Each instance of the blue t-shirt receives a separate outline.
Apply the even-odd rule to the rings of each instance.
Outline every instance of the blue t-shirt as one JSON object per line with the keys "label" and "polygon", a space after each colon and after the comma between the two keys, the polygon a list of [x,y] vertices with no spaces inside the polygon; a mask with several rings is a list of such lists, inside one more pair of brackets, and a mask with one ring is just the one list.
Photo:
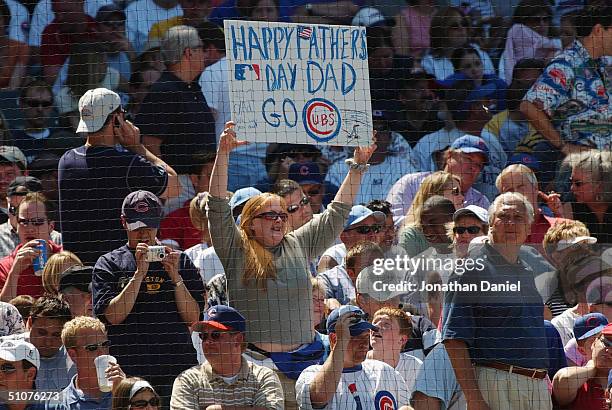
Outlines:
{"label": "blue t-shirt", "polygon": [[106,409],[110,410],[112,406],[112,392],[105,393],[101,396],[99,401],[95,398],[87,396],[80,390],[75,387],[76,375],[69,384],[61,393],[59,402],[51,402],[46,405],[45,409],[50,410],[104,410]]}
{"label": "blue t-shirt", "polygon": [[167,172],[162,168],[154,165],[143,157],[121,147],[81,146],[65,153],[60,160],[58,168],[59,207],[64,248],[74,252],[85,264],[93,265],[100,256],[123,245],[126,240],[126,233],[120,222],[121,207],[124,199],[130,192],[138,190],[147,190],[159,196],[165,191],[167,183]]}
{"label": "blue t-shirt", "polygon": [[[534,274],[522,261],[518,264],[510,264],[489,244],[475,247],[469,254],[474,261],[474,269],[466,269],[465,273],[451,277],[448,282],[455,282],[459,285],[475,285],[476,291],[446,291],[443,318],[443,340],[459,339],[467,344],[471,360],[476,363],[497,362],[528,368],[548,369],[548,357],[547,340],[544,328],[543,303],[535,285]],[[520,283],[520,291],[491,291],[481,285],[482,280],[492,284]]]}
{"label": "blue t-shirt", "polygon": [[[121,324],[112,325],[104,318],[104,313],[111,300],[119,294],[133,276],[136,269],[136,263],[133,251],[125,245],[102,256],[95,265],[92,283],[92,292],[95,315],[106,323],[109,340],[111,341],[110,354],[116,357],[125,374],[137,375],[150,380],[161,377],[173,379],[181,372],[197,363],[196,353],[192,345],[190,330],[179,314],[175,297],[175,288],[161,262],[150,262],[148,272],[141,285],[138,296],[130,313]],[[186,254],[181,252],[179,264],[179,272],[185,285],[202,310],[204,306],[204,286],[198,270]]]}

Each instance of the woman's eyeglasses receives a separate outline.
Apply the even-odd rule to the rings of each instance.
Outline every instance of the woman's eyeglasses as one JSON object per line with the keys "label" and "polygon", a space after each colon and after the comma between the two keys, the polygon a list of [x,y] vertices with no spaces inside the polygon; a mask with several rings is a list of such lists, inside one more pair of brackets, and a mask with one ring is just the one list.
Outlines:
{"label": "woman's eyeglasses", "polygon": [[160,400],[156,397],[154,397],[148,400],[138,400],[131,402],[130,403],[130,409],[137,408],[144,408],[148,406],[146,405],[149,405],[153,407],[158,407],[160,404]]}
{"label": "woman's eyeglasses", "polygon": [[265,212],[254,217],[256,219],[264,219],[270,221],[275,221],[279,219],[283,222],[286,222],[288,219],[288,214],[284,213],[280,213],[274,212],[270,211],[272,212]]}
{"label": "woman's eyeglasses", "polygon": [[481,228],[477,226],[470,226],[466,227],[454,227],[452,231],[456,234],[463,234],[467,232],[473,235],[479,233],[481,230]]}
{"label": "woman's eyeglasses", "polygon": [[287,207],[287,213],[292,214],[296,212],[302,207],[304,207],[310,204],[310,200],[307,196],[303,196],[299,203],[297,204],[291,205]]}
{"label": "woman's eyeglasses", "polygon": [[90,352],[94,352],[98,350],[100,348],[106,348],[110,347],[111,343],[109,339],[104,341],[96,344],[88,344],[82,347],[86,350]]}
{"label": "woman's eyeglasses", "polygon": [[382,225],[363,225],[358,227],[350,229],[346,229],[345,231],[355,231],[360,234],[362,235],[366,235],[370,233],[371,232],[376,234],[382,231],[383,227]]}
{"label": "woman's eyeglasses", "polygon": [[15,366],[9,363],[5,363],[1,365],[0,366],[0,372],[6,374],[14,373],[17,370]]}
{"label": "woman's eyeglasses", "polygon": [[31,218],[33,219],[18,218],[18,224],[19,224],[23,226],[27,226],[32,225],[38,227],[43,225],[47,222],[47,218]]}

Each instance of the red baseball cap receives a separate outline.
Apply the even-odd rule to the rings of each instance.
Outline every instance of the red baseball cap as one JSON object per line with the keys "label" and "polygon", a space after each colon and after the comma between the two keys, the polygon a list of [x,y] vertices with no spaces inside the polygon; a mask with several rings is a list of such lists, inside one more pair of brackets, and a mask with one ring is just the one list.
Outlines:
{"label": "red baseball cap", "polygon": [[612,336],[612,324],[609,324],[603,328],[602,333],[605,336]]}

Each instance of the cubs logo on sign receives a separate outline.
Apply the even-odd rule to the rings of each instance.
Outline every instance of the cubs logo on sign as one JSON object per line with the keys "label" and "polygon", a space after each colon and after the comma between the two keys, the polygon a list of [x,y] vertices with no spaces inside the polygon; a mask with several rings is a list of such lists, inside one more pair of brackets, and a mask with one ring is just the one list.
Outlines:
{"label": "cubs logo on sign", "polygon": [[376,394],[374,401],[375,407],[376,410],[394,410],[398,409],[396,400],[390,392],[386,391],[381,391]]}
{"label": "cubs logo on sign", "polygon": [[306,103],[303,110],[303,119],[304,127],[308,135],[319,142],[325,142],[330,140],[337,136],[341,128],[341,120],[338,108],[331,102],[322,98],[315,98]]}

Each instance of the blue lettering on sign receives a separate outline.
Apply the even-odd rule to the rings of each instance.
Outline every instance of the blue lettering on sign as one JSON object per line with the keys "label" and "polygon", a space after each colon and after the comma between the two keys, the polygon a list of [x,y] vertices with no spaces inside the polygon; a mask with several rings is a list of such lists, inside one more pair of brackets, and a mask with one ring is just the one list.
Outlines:
{"label": "blue lettering on sign", "polygon": [[260,42],[259,37],[257,33],[253,27],[249,27],[249,59],[253,59],[253,50],[259,50],[260,58],[264,60],[268,60],[268,53],[266,49],[262,49]]}
{"label": "blue lettering on sign", "polygon": [[278,65],[278,69],[276,71],[271,65],[267,65],[265,70],[267,87],[268,91],[281,90],[283,89],[288,90],[294,90],[297,76],[297,64],[291,64],[286,63],[287,69],[281,64]]}
{"label": "blue lettering on sign", "polygon": [[341,77],[340,86],[339,86],[333,64],[328,62],[324,70],[318,62],[308,60],[306,69],[307,91],[311,94],[321,91],[326,92],[330,87],[335,90],[341,90],[343,95],[345,95],[353,90],[356,83],[356,73],[353,67],[349,64],[345,62],[342,63]]}
{"label": "blue lettering on sign", "polygon": [[234,59],[238,59],[238,55],[239,49],[242,49],[243,55],[243,59],[246,60],[247,58],[247,50],[245,42],[245,34],[243,26],[239,27],[240,33],[240,39],[237,38],[236,33],[235,27],[231,26],[232,50]]}
{"label": "blue lettering on sign", "polygon": [[276,112],[276,101],[272,98],[268,98],[262,105],[262,115],[266,123],[275,128],[278,128],[282,121],[288,128],[293,128],[297,125],[298,117],[298,113],[294,103],[291,99],[287,98],[284,99],[282,105],[282,114]]}

